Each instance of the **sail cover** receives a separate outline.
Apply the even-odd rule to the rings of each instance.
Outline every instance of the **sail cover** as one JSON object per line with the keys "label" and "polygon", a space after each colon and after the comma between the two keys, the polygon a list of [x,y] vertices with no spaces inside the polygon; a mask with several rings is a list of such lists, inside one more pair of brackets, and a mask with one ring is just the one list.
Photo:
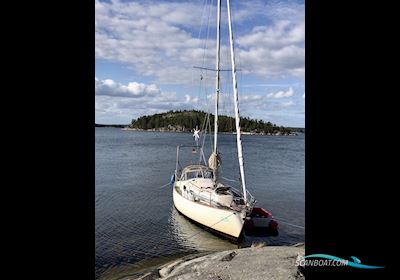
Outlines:
{"label": "sail cover", "polygon": [[208,164],[211,169],[217,169],[217,167],[221,165],[221,160],[219,155],[213,152],[210,156],[209,161],[208,159]]}

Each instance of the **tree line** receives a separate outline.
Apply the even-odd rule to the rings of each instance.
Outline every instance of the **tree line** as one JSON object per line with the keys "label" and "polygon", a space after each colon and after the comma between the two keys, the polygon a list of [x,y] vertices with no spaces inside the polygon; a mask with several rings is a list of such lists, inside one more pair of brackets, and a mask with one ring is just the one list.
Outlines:
{"label": "tree line", "polygon": [[[185,110],[181,111],[171,111],[164,113],[142,116],[137,119],[133,119],[129,126],[130,128],[148,130],[184,131],[188,132],[197,126],[198,128],[202,128],[203,125],[207,116],[206,112],[194,110]],[[291,128],[276,125],[270,122],[266,122],[262,120],[252,119],[245,117],[240,117],[240,124],[242,131],[247,132],[270,134],[281,134],[286,135],[299,130]],[[231,132],[235,131],[235,120],[233,117],[222,115],[218,115],[218,130],[221,132]],[[210,114],[210,122],[211,128],[213,131],[214,123],[214,115]]]}

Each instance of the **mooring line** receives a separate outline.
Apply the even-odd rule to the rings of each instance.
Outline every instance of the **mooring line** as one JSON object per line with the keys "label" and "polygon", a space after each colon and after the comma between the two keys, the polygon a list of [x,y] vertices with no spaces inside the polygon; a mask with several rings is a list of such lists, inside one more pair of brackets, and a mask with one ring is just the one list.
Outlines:
{"label": "mooring line", "polygon": [[[231,216],[235,214],[236,213],[233,213],[223,218],[217,222],[211,225],[212,226],[206,226],[211,228],[212,228],[212,227],[226,219]],[[186,239],[189,239],[204,231],[205,230],[201,229],[200,230],[191,236],[190,236]]]}
{"label": "mooring line", "polygon": [[160,188],[160,189],[164,187],[172,184],[171,182],[170,182],[166,184],[158,188]]}
{"label": "mooring line", "polygon": [[238,182],[239,181],[231,179],[224,177],[220,177],[228,181],[234,182]]}
{"label": "mooring line", "polygon": [[277,220],[281,223],[289,225],[295,227],[303,229],[305,229],[305,227],[293,224],[285,221],[279,218],[276,218],[274,215],[273,219]]}

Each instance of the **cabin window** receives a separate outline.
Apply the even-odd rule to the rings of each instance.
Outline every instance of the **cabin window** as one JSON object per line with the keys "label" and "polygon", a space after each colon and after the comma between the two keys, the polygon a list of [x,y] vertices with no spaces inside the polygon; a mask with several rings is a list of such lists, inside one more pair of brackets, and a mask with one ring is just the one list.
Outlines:
{"label": "cabin window", "polygon": [[186,175],[186,180],[192,179],[195,178],[202,178],[202,175],[200,171],[196,171],[194,172],[187,172]]}
{"label": "cabin window", "polygon": [[213,172],[209,170],[199,170],[195,171],[187,172],[182,176],[184,180],[188,180],[196,178],[203,178],[212,179],[213,177]]}

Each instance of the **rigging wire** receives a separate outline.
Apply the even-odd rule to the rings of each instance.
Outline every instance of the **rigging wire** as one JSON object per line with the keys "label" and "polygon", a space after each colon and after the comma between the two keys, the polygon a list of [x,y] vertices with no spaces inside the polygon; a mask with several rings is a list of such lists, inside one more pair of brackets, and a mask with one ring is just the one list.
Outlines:
{"label": "rigging wire", "polygon": [[[211,14],[211,5],[208,5],[208,0],[204,0],[203,5],[202,17],[201,24],[198,36],[197,40],[198,38],[199,42],[202,34],[203,27],[203,23],[206,21],[203,18],[203,14],[206,15],[205,13],[206,11],[207,5],[208,7],[207,25],[206,40],[205,38],[203,49],[204,49],[207,47],[208,40],[209,34],[209,30]],[[199,82],[200,84],[198,94],[198,98],[201,99],[201,95],[203,82],[203,71],[200,72],[200,77],[202,77]],[[204,65],[204,63],[205,53],[204,55],[205,50],[204,50],[203,50],[202,65]],[[191,71],[193,75],[194,72],[195,71]]]}
{"label": "rigging wire", "polygon": [[[212,97],[208,99],[207,92],[205,89],[206,100],[210,101],[209,102],[208,107],[208,113],[210,116],[210,112],[212,109],[212,99],[214,91],[212,90],[209,90],[212,92],[211,96]],[[213,142],[215,141],[214,136],[211,132],[211,127],[210,118],[209,121],[209,127],[210,135],[209,139],[210,143],[211,151],[213,150]],[[206,49],[204,50],[203,67],[205,67],[206,61],[205,57],[206,53]],[[211,8],[214,4],[214,1],[212,0],[210,6]],[[208,71],[205,71],[206,75],[208,74]],[[210,85],[208,86],[212,89],[212,86]],[[207,78],[207,82],[208,80],[208,76],[206,76]],[[215,130],[215,127],[213,127],[213,130]],[[207,36],[209,35],[208,33]],[[215,119],[215,114],[214,117]]]}
{"label": "rigging wire", "polygon": [[[199,91],[198,95],[200,100],[202,91],[204,91],[204,96],[205,104],[204,104],[207,109],[207,115],[202,124],[200,137],[203,137],[203,141],[202,148],[204,148],[204,144],[207,133],[207,129],[208,123],[207,119],[209,118],[209,113],[210,115],[208,100],[207,96],[208,80],[208,72],[203,69],[201,69],[200,74],[200,84]],[[209,5],[207,0],[206,0],[204,5],[208,5],[208,9],[207,28],[203,49],[202,64],[203,68],[205,68],[206,58],[206,51],[208,47],[209,38],[210,32],[210,21],[213,3],[213,0],[210,0],[210,4]],[[201,36],[201,31],[199,33],[199,38],[198,36],[199,40]],[[211,128],[209,125],[209,129],[211,130]],[[201,154],[200,157],[201,159]]]}
{"label": "rigging wire", "polygon": [[[207,5],[206,4],[207,0],[204,0],[203,2],[201,16],[199,32],[197,38],[197,40],[200,40],[200,37],[202,32],[204,21],[205,13]],[[195,85],[194,71],[191,71],[191,84],[194,85]],[[201,87],[201,83],[200,83],[198,95],[198,98],[200,98]],[[197,82],[197,79],[196,80]]]}

